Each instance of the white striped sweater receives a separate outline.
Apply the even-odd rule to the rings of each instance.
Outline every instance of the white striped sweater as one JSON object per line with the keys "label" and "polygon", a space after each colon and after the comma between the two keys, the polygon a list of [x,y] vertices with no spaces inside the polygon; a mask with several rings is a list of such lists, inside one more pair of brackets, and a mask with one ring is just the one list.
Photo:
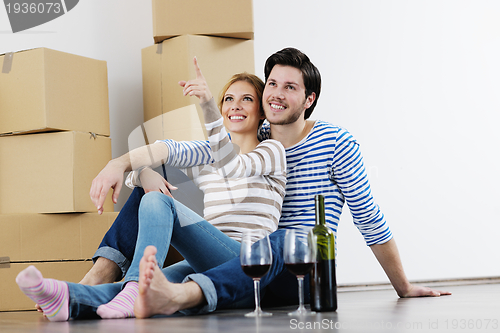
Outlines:
{"label": "white striped sweater", "polygon": [[203,141],[181,142],[170,140],[163,140],[169,150],[169,155],[166,164],[180,168],[204,192],[204,218],[213,225],[233,239],[240,241],[242,232],[248,229],[264,229],[270,232],[275,231],[278,227],[283,199],[285,195],[286,175],[286,164],[285,149],[279,141],[273,140],[266,140],[262,142],[252,151],[246,154],[238,154],[238,147],[232,144],[230,140],[217,107],[213,100],[201,105],[203,110],[206,114],[205,119],[217,119],[206,125],[210,145]]}

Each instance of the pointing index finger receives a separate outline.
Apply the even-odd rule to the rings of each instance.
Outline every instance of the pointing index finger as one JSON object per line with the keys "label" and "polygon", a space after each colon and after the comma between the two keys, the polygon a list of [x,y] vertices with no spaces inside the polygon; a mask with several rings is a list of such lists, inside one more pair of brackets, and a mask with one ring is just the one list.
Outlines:
{"label": "pointing index finger", "polygon": [[197,57],[194,57],[194,64],[196,76],[197,79],[204,79],[204,77],[198,64]]}

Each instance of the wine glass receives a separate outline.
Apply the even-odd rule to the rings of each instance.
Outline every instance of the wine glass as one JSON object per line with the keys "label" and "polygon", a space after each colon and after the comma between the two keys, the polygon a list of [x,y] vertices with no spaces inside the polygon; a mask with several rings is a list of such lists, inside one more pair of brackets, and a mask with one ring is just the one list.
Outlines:
{"label": "wine glass", "polygon": [[271,316],[272,313],[262,311],[260,305],[260,279],[269,271],[272,261],[272,256],[270,243],[267,231],[259,229],[248,230],[243,233],[242,237],[240,255],[240,262],[244,273],[253,279],[254,283],[255,303],[255,311],[246,314],[247,317],[252,317]]}
{"label": "wine glass", "polygon": [[316,259],[315,244],[310,234],[305,235],[294,229],[288,229],[285,234],[284,255],[285,266],[292,274],[296,275],[298,281],[299,305],[298,309],[295,311],[287,314],[291,316],[298,315],[311,315],[316,313],[308,310],[304,307],[304,292],[303,285],[304,277],[312,268]]}

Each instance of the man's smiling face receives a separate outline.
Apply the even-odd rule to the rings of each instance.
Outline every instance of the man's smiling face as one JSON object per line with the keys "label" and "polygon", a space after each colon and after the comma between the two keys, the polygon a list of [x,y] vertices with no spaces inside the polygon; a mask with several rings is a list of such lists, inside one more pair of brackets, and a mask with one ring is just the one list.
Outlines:
{"label": "man's smiling face", "polygon": [[302,73],[299,69],[289,66],[275,65],[271,71],[266,84],[263,94],[263,106],[267,120],[274,125],[285,125],[293,123],[303,116],[304,111],[312,104],[313,98],[305,96],[305,88],[303,80]]}

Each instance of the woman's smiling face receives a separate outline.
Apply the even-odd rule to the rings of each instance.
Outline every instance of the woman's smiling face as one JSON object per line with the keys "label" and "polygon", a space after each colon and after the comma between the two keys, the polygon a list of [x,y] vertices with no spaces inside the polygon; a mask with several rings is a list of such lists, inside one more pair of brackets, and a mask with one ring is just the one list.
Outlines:
{"label": "woman's smiling face", "polygon": [[264,117],[260,110],[260,100],[258,100],[257,94],[253,85],[245,81],[236,81],[228,88],[224,95],[221,113],[224,121],[224,125],[229,132],[236,133],[252,132],[255,136],[259,125],[260,120],[265,118]]}

